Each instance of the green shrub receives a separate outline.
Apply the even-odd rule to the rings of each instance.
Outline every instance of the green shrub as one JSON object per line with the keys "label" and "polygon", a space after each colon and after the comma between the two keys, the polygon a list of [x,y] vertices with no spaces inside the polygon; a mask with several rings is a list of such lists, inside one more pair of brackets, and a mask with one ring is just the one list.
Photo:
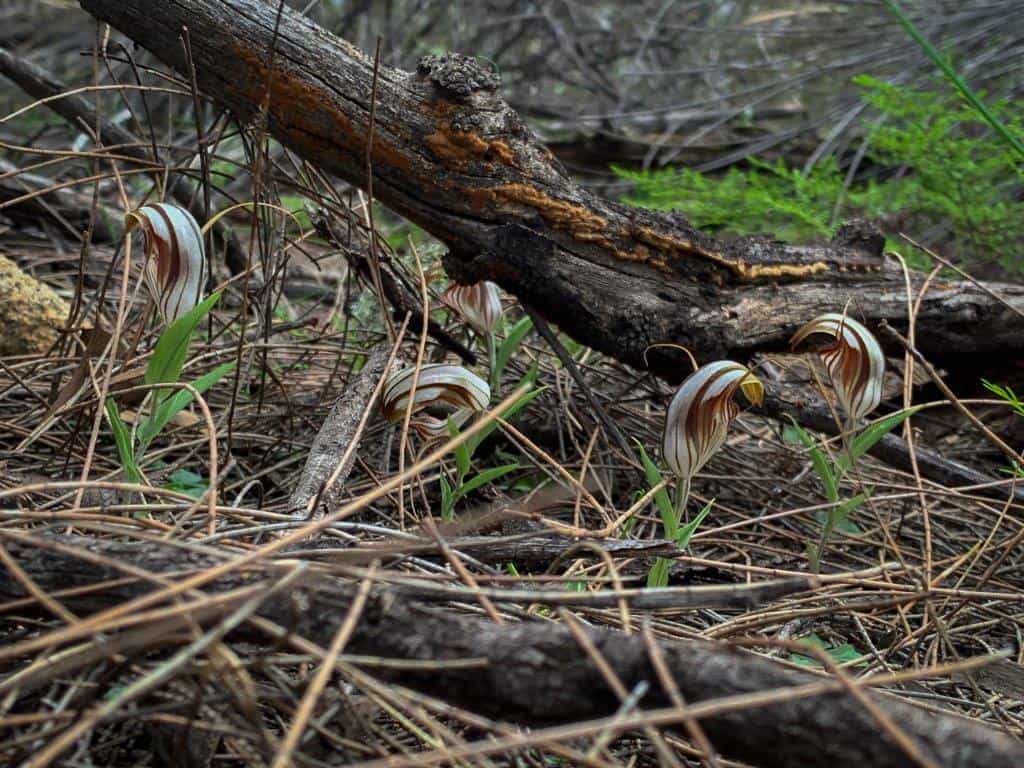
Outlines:
{"label": "green shrub", "polygon": [[[615,170],[635,185],[627,202],[652,208],[681,210],[698,228],[732,234],[772,233],[792,243],[818,241],[829,236],[842,219],[859,214],[881,222],[890,235],[930,233],[928,238],[951,242],[956,256],[966,261],[991,261],[1011,271],[1024,270],[1024,167],[1016,154],[972,106],[949,93],[907,89],[863,76],[855,78],[865,100],[877,110],[878,118],[865,126],[866,150],[857,175],[848,185],[847,172],[831,159],[805,173],[782,162],[770,163],[752,158],[745,169],[734,168],[722,175],[710,176],[688,169],[645,171]],[[1001,101],[990,108],[1015,135],[1024,135],[1024,111]],[[923,254],[909,254],[912,265],[923,266]],[[906,254],[910,249],[900,243],[899,251]]]}

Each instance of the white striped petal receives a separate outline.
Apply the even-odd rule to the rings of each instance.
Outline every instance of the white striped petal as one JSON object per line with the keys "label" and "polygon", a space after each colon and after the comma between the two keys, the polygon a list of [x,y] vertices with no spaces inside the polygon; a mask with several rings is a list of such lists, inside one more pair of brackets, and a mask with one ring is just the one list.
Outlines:
{"label": "white striped petal", "polygon": [[[412,409],[414,413],[430,406],[446,406],[457,414],[464,409],[470,412],[484,410],[490,402],[490,389],[487,383],[471,372],[459,366],[439,364],[430,364],[420,367],[418,381],[415,377],[416,368],[412,366],[401,369],[391,375],[385,385],[382,397],[382,410],[387,419],[394,422],[402,420],[408,407],[414,380],[416,385]],[[430,422],[425,417],[417,417],[425,424],[424,429],[429,429]]]}
{"label": "white striped petal", "polygon": [[671,402],[667,411],[663,440],[663,455],[668,465],[679,478],[691,479],[724,444],[729,424],[739,412],[740,408],[734,397],[738,388],[749,402],[759,405],[763,404],[764,390],[763,384],[747,367],[732,361],[717,361],[701,367],[685,380]]}
{"label": "white striped petal", "polygon": [[858,321],[839,313],[825,313],[804,326],[792,337],[791,344],[794,348],[814,333],[830,336],[833,340],[817,352],[827,367],[837,399],[849,418],[856,423],[878,406],[881,399],[885,365],[883,352],[875,336]]}
{"label": "white striped petal", "polygon": [[479,335],[487,335],[495,328],[502,315],[502,308],[499,291],[495,284],[487,281],[483,281],[470,285],[451,285],[442,296],[442,301],[460,315]]}
{"label": "white striped petal", "polygon": [[197,222],[188,211],[178,206],[155,202],[128,213],[126,217],[126,227],[129,232],[137,225],[142,229],[146,259],[144,280],[166,324],[170,325],[197,304],[202,298],[206,262],[202,234]]}
{"label": "white striped petal", "polygon": [[467,408],[463,408],[456,411],[444,419],[428,414],[420,413],[410,419],[410,427],[425,440],[433,440],[449,437],[448,420],[454,423],[456,427],[461,427],[472,416],[475,410]]}

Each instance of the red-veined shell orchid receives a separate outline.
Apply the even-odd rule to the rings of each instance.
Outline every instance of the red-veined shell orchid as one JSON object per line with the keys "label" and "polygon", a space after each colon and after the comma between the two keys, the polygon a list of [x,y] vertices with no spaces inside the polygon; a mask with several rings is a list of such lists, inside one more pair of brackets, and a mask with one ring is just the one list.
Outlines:
{"label": "red-veined shell orchid", "polygon": [[475,332],[485,337],[494,330],[503,314],[499,291],[495,284],[487,281],[482,281],[471,285],[451,285],[442,296],[442,302],[458,313],[470,326]]}
{"label": "red-veined shell orchid", "polygon": [[843,314],[837,313],[826,313],[816,318],[799,329],[790,342],[794,349],[813,334],[820,334],[831,337],[831,341],[817,351],[827,368],[838,400],[850,420],[856,423],[878,406],[881,399],[885,366],[884,354],[875,336],[859,322]]}
{"label": "red-veined shell orchid", "polygon": [[702,366],[685,380],[672,400],[667,411],[663,440],[663,456],[668,465],[679,478],[687,483],[724,444],[729,424],[741,410],[735,399],[736,390],[741,390],[748,401],[759,406],[763,404],[764,384],[744,365],[729,360],[713,362]]}
{"label": "red-veined shell orchid", "polygon": [[[484,410],[490,402],[490,387],[481,378],[464,368],[456,365],[428,364],[419,368],[419,377],[415,377],[417,369],[412,366],[401,369],[391,374],[386,382],[382,396],[382,410],[388,421],[397,422],[403,419],[412,395],[412,412],[417,415],[410,422],[410,426],[424,438],[434,438],[447,434],[447,419],[441,419],[429,414],[419,414],[423,409],[440,406],[452,411],[449,417],[460,427],[474,412]],[[414,380],[416,385],[414,395],[412,391]]]}
{"label": "red-veined shell orchid", "polygon": [[128,213],[126,217],[126,229],[130,232],[137,224],[142,230],[146,261],[144,280],[166,324],[171,324],[195,306],[202,298],[206,261],[202,233],[196,221],[188,211],[178,206],[162,203],[152,203]]}

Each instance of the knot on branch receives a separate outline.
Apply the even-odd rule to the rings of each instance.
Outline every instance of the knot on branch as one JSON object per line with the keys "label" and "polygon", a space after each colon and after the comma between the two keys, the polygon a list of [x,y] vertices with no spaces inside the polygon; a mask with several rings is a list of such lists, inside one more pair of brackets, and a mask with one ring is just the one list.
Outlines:
{"label": "knot on branch", "polygon": [[832,239],[832,243],[837,246],[853,248],[879,258],[883,256],[886,238],[879,228],[869,220],[861,218],[854,218],[841,225]]}
{"label": "knot on branch", "polygon": [[456,101],[466,103],[477,92],[493,93],[499,89],[501,83],[500,74],[484,66],[471,57],[455,53],[445,53],[439,55],[431,54],[420,59],[417,70],[420,75],[427,78]]}

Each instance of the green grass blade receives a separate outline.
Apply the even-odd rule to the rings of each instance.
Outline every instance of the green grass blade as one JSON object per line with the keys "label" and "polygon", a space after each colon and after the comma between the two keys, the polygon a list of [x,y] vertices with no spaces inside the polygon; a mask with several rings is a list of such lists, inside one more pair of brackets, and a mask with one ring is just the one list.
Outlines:
{"label": "green grass blade", "polygon": [[808,451],[813,466],[823,486],[828,501],[834,503],[838,501],[838,482],[827,454],[820,448],[814,438],[790,416],[793,429],[799,440]]}
{"label": "green grass blade", "polygon": [[176,321],[162,333],[153,351],[145,376],[145,384],[173,383],[178,381],[187,356],[189,341],[194,330],[201,320],[209,313],[220,297],[221,292],[215,292]]}
{"label": "green grass blade", "polygon": [[[190,405],[194,398],[192,392],[188,390],[179,390],[169,397],[165,397],[156,407],[151,416],[141,424],[138,431],[139,445],[139,454],[143,453],[148,446],[159,434],[170,420],[179,412]],[[192,383],[192,387],[201,395],[234,369],[236,363],[232,361],[216,367]]]}
{"label": "green grass blade", "polygon": [[868,497],[868,493],[860,493],[849,499],[848,499],[832,511],[831,518],[831,525],[833,529],[840,529],[847,520],[848,517],[866,501]]}
{"label": "green grass blade", "polygon": [[453,510],[454,503],[452,500],[452,491],[449,483],[443,473],[439,479],[439,483],[441,494],[442,519],[446,520],[451,519]]}
{"label": "green grass blade", "polygon": [[837,462],[840,471],[845,472],[862,456],[875,445],[887,434],[900,425],[908,418],[920,410],[920,405],[894,413],[867,427],[851,441],[849,455],[842,456]]}
{"label": "green grass blade", "polygon": [[709,515],[714,503],[714,498],[705,505],[692,521],[680,527],[676,537],[676,544],[679,549],[685,549],[688,547],[690,540],[704,519]]}
{"label": "green grass blade", "polygon": [[[678,523],[676,512],[669,496],[667,488],[663,487],[653,495],[662,520],[666,538],[675,539],[678,532]],[[651,460],[642,444],[637,442],[640,454],[641,461],[649,487],[653,488],[663,482],[663,475],[655,463]]]}
{"label": "green grass blade", "polygon": [[520,465],[516,463],[496,467],[488,468],[461,485],[453,491],[451,501],[453,505],[466,495],[481,487],[498,479],[503,476],[520,469]]}
{"label": "green grass blade", "polygon": [[1013,149],[1024,159],[1024,143],[1010,131],[1008,127],[993,114],[957,72],[949,62],[917,28],[895,0],[884,0],[886,5],[897,18],[909,35],[923,50],[930,59],[935,63],[964,98],[979,114],[1003,139]]}
{"label": "green grass blade", "polygon": [[105,403],[105,413],[109,424],[110,424],[124,473],[129,482],[136,483],[141,483],[141,473],[138,468],[132,448],[130,433],[123,421],[117,408],[116,404],[112,398],[108,398]]}
{"label": "green grass blade", "polygon": [[492,379],[496,382],[500,381],[503,371],[525,337],[533,327],[532,319],[527,316],[515,323],[509,330],[504,340],[496,351]]}
{"label": "green grass blade", "polygon": [[[456,447],[454,451],[459,479],[460,481],[466,477],[470,471],[471,461],[471,455],[468,445],[465,443]],[[459,428],[449,416],[447,423],[447,428],[450,437],[457,438],[460,434]]]}
{"label": "green grass blade", "polygon": [[667,586],[668,582],[670,568],[673,561],[671,559],[658,557],[648,575],[647,584],[647,588],[661,588]]}
{"label": "green grass blade", "polygon": [[[543,387],[526,392],[514,403],[508,408],[502,418],[506,421],[510,420],[530,402],[542,393],[547,387]],[[470,455],[474,454],[476,450],[484,441],[500,425],[496,419],[486,426],[472,438],[466,441]]]}

